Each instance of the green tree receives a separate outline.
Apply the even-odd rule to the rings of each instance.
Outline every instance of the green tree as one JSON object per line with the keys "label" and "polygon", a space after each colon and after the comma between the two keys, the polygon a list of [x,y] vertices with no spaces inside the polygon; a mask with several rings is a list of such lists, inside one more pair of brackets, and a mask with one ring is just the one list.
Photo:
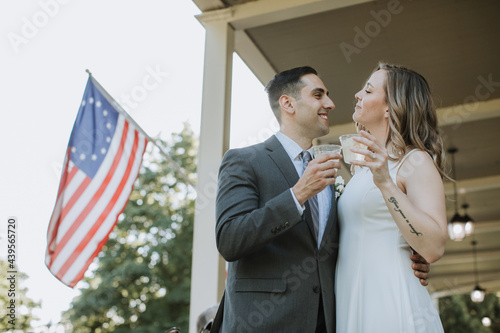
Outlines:
{"label": "green tree", "polygon": [[[37,319],[32,314],[33,309],[40,307],[40,303],[34,301],[26,296],[27,288],[21,286],[28,277],[26,274],[21,272],[17,269],[12,269],[7,261],[3,260],[0,260],[0,289],[2,292],[0,295],[0,318],[2,318],[0,322],[0,332],[16,332],[20,331],[25,332],[31,327],[31,321]],[[18,273],[14,274],[8,273],[8,271],[15,271]],[[16,303],[11,303],[12,299]]]}
{"label": "green tree", "polygon": [[[85,287],[81,289],[81,295],[74,299],[70,309],[63,314],[63,321],[74,333],[95,332],[162,332],[173,326],[181,327],[183,331],[188,332],[192,246],[195,192],[175,170],[173,165],[150,146],[144,158],[143,165],[126,207],[103,249],[94,262],[95,270],[84,278]],[[181,133],[172,135],[172,139],[161,144],[190,180],[194,180],[196,170],[195,159],[197,147],[193,133],[186,124]]]}
{"label": "green tree", "polygon": [[[439,302],[440,315],[443,326],[446,333],[495,333],[500,332],[500,299],[494,294],[486,294],[484,301],[480,303],[473,303],[469,294],[459,294],[441,298]],[[490,327],[483,326],[481,319],[485,317],[489,317],[492,323]]]}

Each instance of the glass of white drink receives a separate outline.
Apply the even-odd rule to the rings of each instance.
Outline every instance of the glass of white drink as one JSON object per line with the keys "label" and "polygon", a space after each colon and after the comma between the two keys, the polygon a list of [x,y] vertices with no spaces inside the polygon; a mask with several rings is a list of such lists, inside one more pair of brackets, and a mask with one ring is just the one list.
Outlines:
{"label": "glass of white drink", "polygon": [[340,154],[342,147],[339,145],[328,144],[325,144],[321,145],[313,146],[313,151],[315,159],[316,158],[324,154],[331,153],[338,153]]}
{"label": "glass of white drink", "polygon": [[347,135],[342,135],[340,136],[340,140],[342,147],[342,153],[345,164],[346,163],[350,164],[350,161],[357,160],[359,161],[364,160],[364,155],[352,152],[349,148],[354,147],[352,148],[366,149],[366,145],[360,143],[353,140],[353,137],[360,136],[357,134],[345,134]]}

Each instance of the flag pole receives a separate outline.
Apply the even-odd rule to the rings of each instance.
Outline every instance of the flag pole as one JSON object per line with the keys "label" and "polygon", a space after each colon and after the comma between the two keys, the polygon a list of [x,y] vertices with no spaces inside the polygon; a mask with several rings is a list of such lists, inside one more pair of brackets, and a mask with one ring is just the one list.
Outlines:
{"label": "flag pole", "polygon": [[155,145],[159,150],[162,155],[173,165],[175,169],[180,175],[186,183],[194,189],[196,189],[195,185],[191,181],[176,162],[173,160],[160,144],[146,133],[125,110],[99,83],[93,76],[89,69],[86,69],[86,71],[89,75],[89,77],[99,90],[115,108],[119,112],[130,122],[139,130],[145,135],[147,139]]}

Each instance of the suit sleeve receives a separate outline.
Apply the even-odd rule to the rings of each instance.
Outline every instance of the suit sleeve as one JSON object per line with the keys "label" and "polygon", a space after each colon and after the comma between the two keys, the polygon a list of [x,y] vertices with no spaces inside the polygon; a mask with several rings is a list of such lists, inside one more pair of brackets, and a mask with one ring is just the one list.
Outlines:
{"label": "suit sleeve", "polygon": [[276,237],[281,236],[290,228],[302,221],[289,188],[281,192],[276,192],[274,197],[270,192],[265,195],[272,195],[266,202],[262,203],[262,191],[273,191],[268,188],[264,189],[268,177],[272,177],[272,172],[268,170],[254,170],[251,155],[247,150],[229,150],[224,157],[219,172],[218,188],[216,202],[216,239],[218,250],[226,261],[235,261],[262,248]]}

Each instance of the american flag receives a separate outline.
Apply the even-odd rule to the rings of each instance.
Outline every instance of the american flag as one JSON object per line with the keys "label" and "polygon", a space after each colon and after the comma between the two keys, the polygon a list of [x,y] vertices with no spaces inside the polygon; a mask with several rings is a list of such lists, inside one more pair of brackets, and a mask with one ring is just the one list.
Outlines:
{"label": "american flag", "polygon": [[70,287],[74,287],[83,276],[88,267],[106,242],[121,213],[126,205],[139,171],[145,149],[149,138],[124,112],[118,112],[121,108],[107,93],[92,76],[90,76],[71,135],[65,158],[55,207],[49,224],[47,238],[46,265],[55,277]]}

